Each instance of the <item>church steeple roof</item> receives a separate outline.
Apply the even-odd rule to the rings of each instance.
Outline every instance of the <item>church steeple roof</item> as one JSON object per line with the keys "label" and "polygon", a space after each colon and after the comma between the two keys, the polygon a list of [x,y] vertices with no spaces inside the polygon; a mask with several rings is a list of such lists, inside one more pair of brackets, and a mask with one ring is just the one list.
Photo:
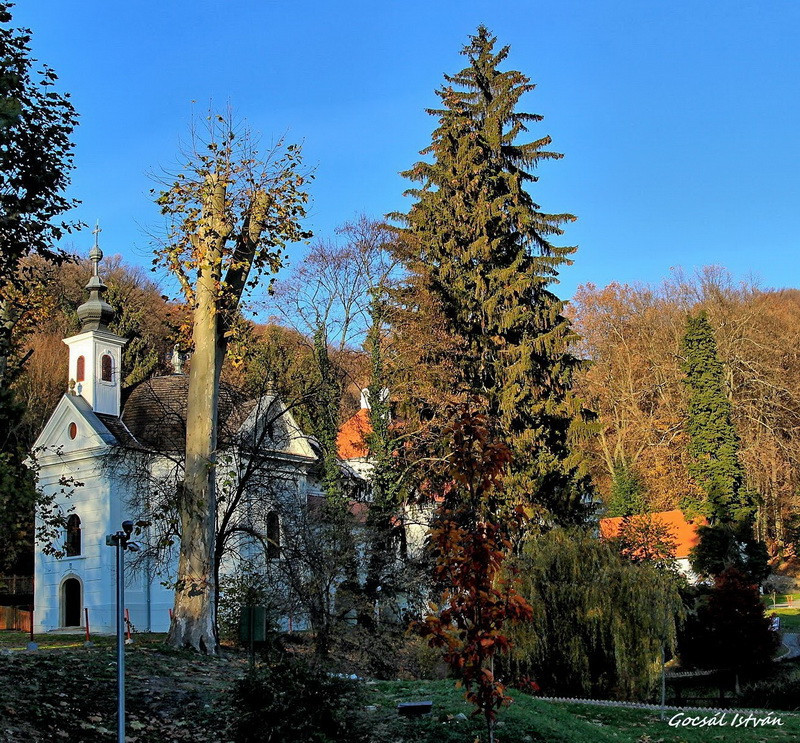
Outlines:
{"label": "church steeple roof", "polygon": [[77,313],[82,325],[82,331],[101,330],[108,330],[108,325],[115,317],[115,310],[103,299],[103,295],[107,289],[99,275],[99,264],[103,256],[99,243],[98,237],[101,230],[98,224],[93,231],[95,242],[89,254],[92,265],[92,274],[86,286],[89,296],[86,302],[78,307]]}

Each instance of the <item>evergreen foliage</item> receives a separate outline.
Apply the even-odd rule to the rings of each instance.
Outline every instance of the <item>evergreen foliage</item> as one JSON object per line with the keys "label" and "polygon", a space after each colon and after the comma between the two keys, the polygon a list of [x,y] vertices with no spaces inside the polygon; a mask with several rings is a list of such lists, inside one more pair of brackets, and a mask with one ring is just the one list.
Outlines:
{"label": "evergreen foliage", "polygon": [[[27,255],[38,254],[50,261],[61,262],[67,255],[54,247],[58,240],[77,226],[61,219],[62,215],[78,203],[64,196],[73,162],[71,135],[78,119],[68,96],[55,92],[56,73],[46,65],[39,65],[31,55],[29,30],[10,28],[12,3],[0,2],[0,386],[7,388],[20,372],[27,356],[12,365],[11,358],[17,350],[14,336],[18,325],[26,315],[31,315],[26,272],[21,269],[21,262]],[[0,411],[0,417],[10,415],[12,407]],[[8,457],[15,458],[17,453],[7,450]],[[22,477],[20,488],[27,488]],[[6,402],[0,398],[0,407]]]}
{"label": "evergreen foliage", "polygon": [[[431,162],[421,161],[403,175],[420,185],[406,192],[416,200],[408,214],[392,215],[401,222],[397,252],[409,275],[404,288],[396,295],[406,314],[406,325],[422,336],[441,328],[448,341],[437,351],[433,348],[424,361],[428,366],[451,365],[455,379],[445,374],[439,395],[455,391],[464,397],[478,395],[485,401],[489,415],[500,423],[505,441],[513,450],[512,475],[507,483],[510,490],[529,494],[558,519],[575,520],[590,486],[577,456],[571,453],[569,442],[588,417],[571,393],[573,376],[580,363],[569,351],[575,335],[563,313],[563,304],[550,289],[575,247],[556,247],[549,239],[562,234],[562,225],[576,218],[570,214],[545,214],[525,188],[538,179],[531,172],[540,161],[562,157],[548,149],[550,137],[519,144],[517,138],[542,116],[516,111],[520,98],[535,87],[522,72],[498,69],[510,53],[508,46],[495,51],[495,38],[482,25],[462,52],[469,64],[456,75],[445,75],[446,84],[437,92],[443,108],[428,111],[440,120],[430,144],[421,154],[431,156]],[[432,408],[442,401],[433,392],[426,404]]]}
{"label": "evergreen foliage", "polygon": [[733,425],[731,404],[725,390],[724,367],[719,358],[713,330],[705,312],[688,318],[683,344],[684,359],[682,365],[688,392],[687,430],[689,435],[689,474],[706,495],[706,503],[701,505],[708,515],[723,522],[746,520],[753,516],[753,501],[745,489],[743,470],[739,460],[739,440]]}
{"label": "evergreen foliage", "polygon": [[317,397],[318,403],[313,409],[313,424],[314,432],[322,447],[323,459],[323,467],[322,488],[331,502],[339,502],[342,496],[341,477],[336,442],[339,425],[339,413],[342,394],[342,381],[330,358],[325,327],[320,325],[316,329],[313,339],[313,348],[319,376]]}
{"label": "evergreen foliage", "polygon": [[770,662],[780,643],[779,635],[770,629],[770,618],[765,615],[765,609],[757,589],[748,578],[734,568],[729,568],[716,578],[713,590],[698,598],[696,611],[688,620],[680,638],[679,651],[682,663],[705,668],[741,668]]}
{"label": "evergreen foliage", "polygon": [[368,571],[364,585],[364,594],[371,604],[380,600],[393,600],[398,592],[397,577],[393,569],[399,545],[404,553],[404,533],[402,527],[398,529],[397,517],[399,494],[398,478],[392,455],[395,442],[392,437],[383,343],[386,310],[383,298],[376,289],[371,300],[370,313],[371,322],[367,334],[365,345],[370,357],[370,383],[368,390],[370,432],[365,436],[372,468],[370,473],[371,501],[367,516],[367,530],[371,537]]}
{"label": "evergreen foliage", "polygon": [[12,391],[7,388],[0,388],[0,441],[0,572],[8,571],[25,552],[32,552],[34,537],[34,521],[33,517],[38,498],[33,471],[25,465],[26,451],[16,440],[12,433],[15,427],[14,422],[18,420],[22,413],[22,407],[14,398]]}
{"label": "evergreen foliage", "polygon": [[12,3],[2,2],[0,6],[0,131],[0,269],[0,284],[18,280],[17,271],[20,259],[32,253],[41,255],[49,260],[62,261],[66,255],[54,247],[56,242],[76,226],[58,219],[77,203],[64,196],[73,162],[71,135],[77,121],[77,114],[67,96],[52,90],[58,76],[46,65],[40,65],[31,56],[29,30],[10,28]]}
{"label": "evergreen foliage", "polygon": [[615,463],[611,488],[611,495],[608,505],[608,517],[629,516],[647,511],[644,495],[645,486],[643,480],[638,472],[624,460]]}
{"label": "evergreen foliage", "polygon": [[698,529],[699,541],[690,554],[690,561],[693,571],[701,576],[719,576],[729,569],[736,569],[753,584],[759,584],[767,578],[771,571],[767,549],[765,543],[755,539],[751,525],[745,521],[735,524],[723,522],[714,525],[702,526]]}

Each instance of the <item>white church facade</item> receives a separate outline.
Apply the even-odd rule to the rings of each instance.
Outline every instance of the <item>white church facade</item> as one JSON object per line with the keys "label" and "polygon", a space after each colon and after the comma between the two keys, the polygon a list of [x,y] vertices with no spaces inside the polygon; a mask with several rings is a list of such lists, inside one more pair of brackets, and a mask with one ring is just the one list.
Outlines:
{"label": "white church facade", "polygon": [[[185,442],[185,415],[188,378],[180,372],[141,383],[122,401],[122,353],[126,340],[108,330],[115,311],[102,299],[105,289],[98,268],[102,253],[97,245],[91,250],[92,275],[87,286],[89,298],[78,310],[82,332],[64,340],[69,348],[69,386],[33,447],[39,486],[66,515],[66,529],[53,543],[57,553],[37,547],[35,562],[34,632],[80,631],[88,621],[91,632],[112,633],[115,627],[115,549],[106,545],[106,535],[117,532],[125,519],[139,520],[143,500],[156,499],[180,487],[180,458]],[[258,455],[277,476],[283,493],[289,493],[301,507],[320,494],[317,475],[320,452],[314,439],[303,434],[286,408],[274,394],[266,394],[253,401],[220,400],[220,418],[235,435],[218,455],[228,476],[231,467],[252,461],[235,442],[251,441],[259,448]],[[139,537],[146,547],[137,564],[126,570],[126,604],[132,625],[140,631],[167,632],[175,596],[168,582],[175,577],[177,547],[158,551],[154,541],[167,542],[169,534],[146,528]],[[245,497],[227,521],[232,536],[241,536],[234,558],[257,561],[279,556],[280,527],[277,514]],[[266,539],[248,539],[254,532],[254,519],[260,519]]]}

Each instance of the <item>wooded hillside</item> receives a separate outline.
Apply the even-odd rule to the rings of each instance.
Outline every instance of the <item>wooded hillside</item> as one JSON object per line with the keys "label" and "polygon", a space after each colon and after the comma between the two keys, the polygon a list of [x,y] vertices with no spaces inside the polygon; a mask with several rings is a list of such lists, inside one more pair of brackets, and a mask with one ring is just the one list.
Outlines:
{"label": "wooded hillside", "polygon": [[796,540],[798,501],[798,458],[800,454],[800,290],[766,290],[748,282],[738,283],[723,269],[712,267],[691,278],[679,274],[656,287],[612,284],[602,289],[589,284],[580,288],[572,303],[576,329],[581,334],[580,353],[592,363],[579,377],[579,387],[587,405],[599,413],[600,431],[587,444],[594,480],[604,500],[610,501],[616,489],[639,489],[647,509],[662,510],[681,507],[699,494],[687,471],[687,391],[683,380],[681,344],[688,315],[704,309],[715,334],[719,356],[724,368],[725,390],[731,404],[747,486],[758,495],[758,533],[775,551]]}

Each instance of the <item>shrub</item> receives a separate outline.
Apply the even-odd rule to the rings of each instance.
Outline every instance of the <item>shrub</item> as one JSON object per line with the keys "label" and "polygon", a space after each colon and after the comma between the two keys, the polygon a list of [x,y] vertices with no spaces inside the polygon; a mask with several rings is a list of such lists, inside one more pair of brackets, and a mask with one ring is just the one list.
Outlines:
{"label": "shrub", "polygon": [[750,578],[733,568],[729,568],[716,578],[714,587],[705,594],[697,597],[695,614],[689,618],[679,640],[679,653],[682,664],[704,668],[729,668],[740,670],[770,662],[780,644],[779,635],[771,630],[771,619],[765,615],[765,609],[756,587],[750,582]]}
{"label": "shrub", "polygon": [[238,712],[233,732],[236,743],[331,743],[345,740],[349,743],[357,743],[366,739],[358,728],[356,711],[361,702],[358,682],[333,676],[298,659],[284,654],[274,665],[260,667],[238,682],[234,689],[233,707]]}
{"label": "shrub", "polygon": [[249,606],[265,607],[268,613],[270,630],[275,631],[278,612],[273,599],[273,593],[267,580],[261,573],[246,566],[235,573],[220,578],[220,597],[218,605],[218,625],[220,637],[224,641],[239,642],[239,629],[242,613]]}
{"label": "shrub", "polygon": [[763,709],[772,709],[793,711],[797,710],[800,703],[800,670],[796,666],[778,674],[774,677],[752,683],[744,686],[738,702],[739,706]]}

